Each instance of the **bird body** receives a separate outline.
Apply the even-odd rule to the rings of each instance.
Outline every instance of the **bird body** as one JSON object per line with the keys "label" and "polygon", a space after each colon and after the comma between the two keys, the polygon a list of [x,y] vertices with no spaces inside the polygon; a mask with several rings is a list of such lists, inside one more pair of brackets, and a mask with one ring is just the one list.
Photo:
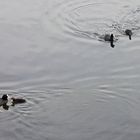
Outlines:
{"label": "bird body", "polygon": [[9,106],[14,106],[16,104],[24,103],[27,101],[25,99],[19,98],[15,98],[13,97],[8,99],[8,95],[6,94],[5,93],[2,97],[1,99],[0,97],[0,106],[1,106],[6,110],[10,109],[9,108]]}
{"label": "bird body", "polygon": [[105,41],[109,41],[110,43],[110,45],[113,49],[115,45],[113,44],[114,40],[114,38],[113,34],[109,35],[111,34],[105,34],[104,39]]}
{"label": "bird body", "polygon": [[110,41],[110,35],[109,34],[105,34],[104,39],[106,41]]}
{"label": "bird body", "polygon": [[20,98],[16,98],[12,97],[11,99],[13,104],[25,103],[27,101],[24,99]]}
{"label": "bird body", "polygon": [[128,35],[130,40],[131,40],[132,32],[130,29],[126,29],[125,32],[126,35]]}

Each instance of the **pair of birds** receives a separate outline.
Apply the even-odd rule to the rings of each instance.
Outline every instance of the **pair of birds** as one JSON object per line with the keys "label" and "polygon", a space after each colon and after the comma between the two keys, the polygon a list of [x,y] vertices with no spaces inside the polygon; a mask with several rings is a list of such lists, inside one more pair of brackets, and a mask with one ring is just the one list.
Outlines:
{"label": "pair of birds", "polygon": [[[106,34],[104,37],[104,38],[105,41],[109,41],[112,48],[114,48],[115,45],[113,44],[114,40],[114,38],[113,34],[109,35],[110,34]],[[128,35],[130,40],[131,40],[132,32],[130,29],[126,29],[125,32],[126,35]]]}
{"label": "pair of birds", "polygon": [[[12,106],[13,105],[21,103],[25,103],[26,101],[26,100],[21,98],[17,98],[11,97],[12,102]],[[6,105],[8,102],[8,96],[9,95],[5,94],[1,97],[3,98],[0,98],[0,106]]]}

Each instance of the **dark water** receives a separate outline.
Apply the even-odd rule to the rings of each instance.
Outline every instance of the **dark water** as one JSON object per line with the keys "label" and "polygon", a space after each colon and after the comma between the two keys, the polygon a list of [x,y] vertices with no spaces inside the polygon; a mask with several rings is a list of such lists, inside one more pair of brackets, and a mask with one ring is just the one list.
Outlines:
{"label": "dark water", "polygon": [[[44,1],[31,0],[13,1],[7,0],[0,2],[0,6],[1,10],[0,15],[0,83],[1,95],[6,92],[10,96],[21,97],[26,99],[27,103],[18,105],[13,107],[11,105],[8,111],[0,108],[0,136],[2,140],[81,140],[139,140],[140,134],[140,67],[140,39],[140,0],[99,0],[52,0]],[[113,33],[116,39],[115,48],[111,48],[109,43],[103,41],[100,37],[107,33]],[[128,28],[132,30],[133,34],[131,42],[124,34],[124,30]]]}

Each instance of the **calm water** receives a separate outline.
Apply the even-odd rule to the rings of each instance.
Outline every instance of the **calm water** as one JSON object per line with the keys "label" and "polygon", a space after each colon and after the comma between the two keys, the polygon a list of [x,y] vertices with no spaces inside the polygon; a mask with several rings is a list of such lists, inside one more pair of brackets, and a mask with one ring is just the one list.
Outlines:
{"label": "calm water", "polygon": [[[12,0],[0,1],[0,86],[1,94],[6,93],[12,96],[25,98],[27,103],[18,105],[13,107],[11,105],[8,111],[0,108],[0,134],[1,140],[93,140],[139,140],[140,136],[140,45],[140,1],[138,0],[55,0]],[[111,48],[109,43],[103,41],[101,38],[105,33],[111,33],[115,34],[115,48]],[[131,41],[124,34],[124,30],[128,28],[134,32]]]}

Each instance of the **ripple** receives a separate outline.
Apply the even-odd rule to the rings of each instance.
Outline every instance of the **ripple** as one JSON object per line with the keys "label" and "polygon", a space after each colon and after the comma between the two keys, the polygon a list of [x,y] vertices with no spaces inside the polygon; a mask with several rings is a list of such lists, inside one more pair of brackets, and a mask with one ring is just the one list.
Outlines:
{"label": "ripple", "polygon": [[119,33],[124,34],[124,30],[127,29],[131,29],[135,35],[139,33],[140,27],[140,17],[139,19],[140,15],[140,6],[135,6],[137,7],[132,8],[134,7],[130,7],[125,10],[122,15],[119,16],[121,17],[119,17],[117,22],[112,25]]}
{"label": "ripple", "polygon": [[77,38],[81,39],[85,39],[92,40],[90,39],[99,40],[103,40],[100,36],[105,34],[108,33],[114,33],[118,35],[119,37],[120,33],[124,34],[123,30],[126,28],[130,28],[134,30],[138,30],[139,25],[139,8],[137,5],[134,9],[129,2],[124,3],[118,2],[111,2],[109,1],[105,2],[103,1],[99,2],[95,2],[88,0],[84,1],[71,1],[59,3],[54,4],[56,5],[51,5],[51,8],[46,11],[42,18],[42,23],[47,32],[49,31],[52,33],[59,35],[59,37],[70,37],[74,39]]}
{"label": "ripple", "polygon": [[[51,30],[53,27],[53,31],[56,33],[60,32],[61,33],[65,35],[81,37],[88,38],[96,38],[98,34],[102,34],[108,32],[112,32],[113,29],[110,28],[111,25],[113,20],[115,20],[111,17],[115,15],[111,15],[109,11],[104,12],[106,11],[103,9],[108,9],[113,10],[112,4],[113,5],[117,3],[95,3],[88,1],[79,2],[71,1],[73,2],[64,3],[54,8],[50,8],[52,9],[56,9],[53,11],[47,11],[45,16],[44,14],[43,25],[48,29],[50,28]],[[116,13],[114,12],[113,12],[114,14]],[[118,6],[117,9],[119,6],[118,4]],[[49,17],[49,21],[48,19]]]}
{"label": "ripple", "polygon": [[[99,93],[97,94],[95,94],[95,98],[97,103],[102,103],[100,104],[108,105],[108,104],[112,106],[113,104],[114,108],[117,108],[120,112],[125,113],[126,113],[127,115],[128,111],[134,110],[132,109],[139,105],[139,102],[136,97],[132,93],[135,93],[135,90],[131,88],[127,87],[121,88],[122,87],[118,88],[120,87],[114,88],[116,87],[112,88],[111,86],[107,85],[100,85],[97,90],[95,91]],[[115,105],[117,106],[114,106]]]}

